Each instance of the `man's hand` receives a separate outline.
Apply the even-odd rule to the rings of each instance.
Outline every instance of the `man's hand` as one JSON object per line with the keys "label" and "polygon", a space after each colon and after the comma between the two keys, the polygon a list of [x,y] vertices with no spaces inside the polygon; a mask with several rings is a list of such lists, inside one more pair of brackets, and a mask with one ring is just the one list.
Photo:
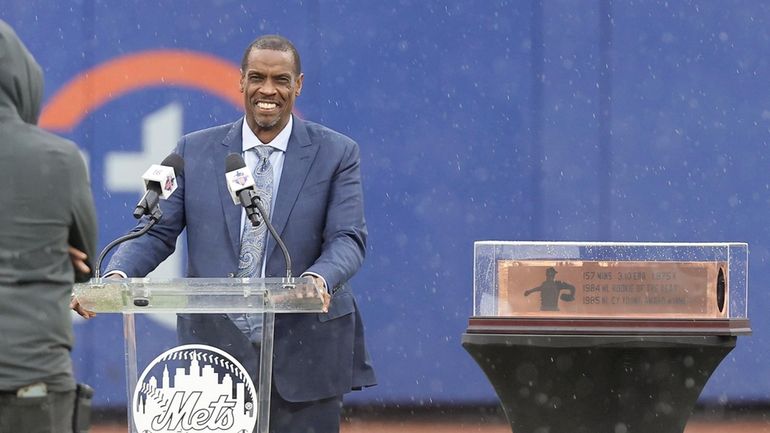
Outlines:
{"label": "man's hand", "polygon": [[318,277],[314,275],[309,275],[312,279],[314,284],[321,292],[323,301],[323,305],[322,310],[325,314],[328,310],[331,301],[331,297],[329,294],[323,279]]}
{"label": "man's hand", "polygon": [[84,252],[70,246],[68,250],[69,255],[74,268],[78,271],[84,274],[90,274],[91,270],[86,261],[88,257]]}
{"label": "man's hand", "polygon": [[95,317],[96,313],[92,311],[85,309],[79,302],[76,297],[73,296],[70,303],[70,308],[77,313],[83,318],[88,319]]}
{"label": "man's hand", "polygon": [[[79,302],[73,295],[70,304],[70,308],[79,314],[82,318],[89,319],[95,317],[96,313],[83,307]],[[110,273],[104,278],[109,279],[120,279],[125,278],[118,273]],[[73,262],[74,265],[74,259]]]}
{"label": "man's hand", "polygon": [[[68,252],[74,269],[79,272],[85,274],[90,274],[91,270],[86,261],[88,257],[86,253],[74,247],[68,246]],[[81,306],[76,298],[73,296],[70,303],[70,308],[76,312],[82,317],[89,320],[97,314],[92,311],[88,310]]]}

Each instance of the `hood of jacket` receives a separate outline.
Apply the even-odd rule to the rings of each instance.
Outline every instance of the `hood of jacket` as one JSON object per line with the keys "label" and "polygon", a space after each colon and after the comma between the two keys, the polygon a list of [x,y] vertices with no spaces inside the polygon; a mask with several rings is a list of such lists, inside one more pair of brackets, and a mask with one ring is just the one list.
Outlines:
{"label": "hood of jacket", "polygon": [[43,76],[41,68],[10,26],[0,19],[0,117],[14,116],[30,124],[37,124],[43,92]]}

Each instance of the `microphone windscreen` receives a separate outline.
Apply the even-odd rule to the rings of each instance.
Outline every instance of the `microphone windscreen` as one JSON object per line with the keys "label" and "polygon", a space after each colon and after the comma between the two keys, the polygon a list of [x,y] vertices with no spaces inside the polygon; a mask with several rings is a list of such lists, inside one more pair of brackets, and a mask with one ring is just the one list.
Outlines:
{"label": "microphone windscreen", "polygon": [[170,153],[161,163],[161,165],[173,168],[175,176],[179,176],[183,173],[184,163],[183,158],[179,155],[175,153]]}
{"label": "microphone windscreen", "polygon": [[236,153],[232,153],[227,155],[225,162],[225,172],[231,172],[246,167],[245,161],[241,155]]}

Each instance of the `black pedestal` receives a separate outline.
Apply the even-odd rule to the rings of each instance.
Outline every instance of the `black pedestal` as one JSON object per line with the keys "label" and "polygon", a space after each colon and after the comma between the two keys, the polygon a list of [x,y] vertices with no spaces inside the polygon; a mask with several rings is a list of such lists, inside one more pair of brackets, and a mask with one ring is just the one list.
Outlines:
{"label": "black pedestal", "polygon": [[525,335],[466,333],[463,337],[463,345],[484,371],[495,389],[514,433],[682,433],[692,409],[705,383],[721,361],[736,345],[736,336],[594,335]]}

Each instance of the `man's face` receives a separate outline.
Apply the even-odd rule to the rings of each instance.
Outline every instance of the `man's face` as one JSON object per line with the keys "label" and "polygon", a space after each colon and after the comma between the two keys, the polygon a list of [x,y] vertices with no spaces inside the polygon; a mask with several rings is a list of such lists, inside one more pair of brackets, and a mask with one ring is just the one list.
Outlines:
{"label": "man's face", "polygon": [[288,51],[280,51],[265,49],[254,49],[249,53],[246,68],[241,71],[240,89],[244,96],[244,103],[247,123],[256,136],[263,142],[269,142],[285,127],[290,117],[296,97],[300,95],[303,79],[303,74],[296,75],[292,53]]}

